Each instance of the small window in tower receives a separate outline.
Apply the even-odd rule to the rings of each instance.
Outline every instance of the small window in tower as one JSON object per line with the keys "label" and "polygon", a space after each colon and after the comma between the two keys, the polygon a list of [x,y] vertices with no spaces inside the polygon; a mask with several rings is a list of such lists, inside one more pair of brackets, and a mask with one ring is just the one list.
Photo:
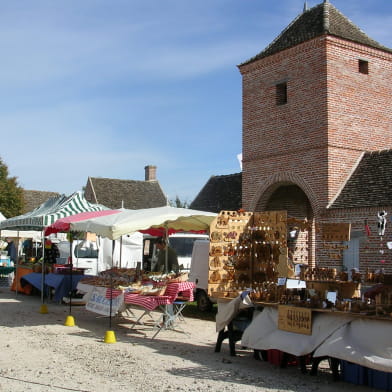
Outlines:
{"label": "small window in tower", "polygon": [[276,85],[276,104],[278,105],[282,105],[287,103],[287,84],[285,81],[284,83],[280,83]]}
{"label": "small window in tower", "polygon": [[368,74],[369,72],[369,65],[368,61],[359,59],[358,62],[358,64],[359,72],[363,74]]}

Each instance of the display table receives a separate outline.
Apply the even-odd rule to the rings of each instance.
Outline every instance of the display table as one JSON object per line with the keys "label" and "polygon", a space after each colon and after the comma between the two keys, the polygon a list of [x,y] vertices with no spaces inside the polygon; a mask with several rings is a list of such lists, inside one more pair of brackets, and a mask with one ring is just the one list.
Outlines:
{"label": "display table", "polygon": [[181,293],[183,297],[190,301],[193,301],[193,291],[195,286],[194,282],[169,283],[166,289],[164,295],[146,295],[134,294],[131,292],[123,291],[116,289],[112,289],[105,287],[100,287],[87,284],[78,281],[76,285],[77,290],[85,294],[86,303],[90,301],[94,291],[100,290],[102,292],[102,296],[108,299],[113,298],[111,299],[117,298],[121,293],[124,304],[130,306],[135,305],[151,311],[162,305],[172,304],[176,299],[179,293]]}
{"label": "display table", "polygon": [[8,266],[0,266],[0,287],[5,287],[9,288],[10,284],[10,279],[14,278],[13,277],[8,275],[13,273],[15,269],[14,267]]}
{"label": "display table", "polygon": [[[175,330],[177,320],[179,313],[175,310],[174,305],[177,298],[181,293],[182,301],[193,301],[193,292],[196,285],[192,282],[181,282],[179,283],[169,283],[166,288],[164,295],[152,295],[154,296],[126,293],[124,295],[124,304],[128,307],[138,307],[144,310],[142,314],[133,325],[133,327],[140,323],[142,319],[146,316],[153,320],[153,329],[155,332],[152,338],[154,338],[160,331],[170,329]],[[154,310],[159,311],[161,315],[157,318],[154,318],[150,312]],[[184,332],[180,328],[179,332]]]}
{"label": "display table", "polygon": [[25,282],[21,283],[21,278],[26,275],[32,273],[32,268],[19,265],[15,267],[15,276],[12,284],[10,290],[15,291],[23,293],[29,295],[31,294],[32,288],[33,286],[29,284],[25,284]]}
{"label": "display table", "polygon": [[[57,302],[61,302],[62,298],[68,296],[70,292],[76,289],[78,283],[81,279],[86,277],[86,275],[78,274],[67,275],[50,273],[45,275],[44,282],[45,282],[44,289],[52,288],[55,290],[53,300]],[[32,285],[34,287],[41,291],[42,287],[42,273],[31,273],[22,276],[21,279]],[[71,276],[72,278],[72,286],[71,283]]]}
{"label": "display table", "polygon": [[15,271],[15,267],[8,267],[0,266],[0,276],[6,276],[10,274]]}
{"label": "display table", "polygon": [[[108,316],[113,316],[118,312],[120,313],[126,310],[134,307],[143,310],[142,315],[137,319],[133,325],[134,328],[147,315],[153,320],[156,332],[153,337],[161,330],[172,328],[179,313],[174,306],[180,293],[182,302],[187,301],[193,301],[194,296],[193,293],[195,286],[193,282],[168,283],[163,295],[148,295],[134,294],[126,290],[112,289],[108,287],[102,287],[90,285],[82,282],[78,282],[77,287],[78,291],[85,293],[84,299],[86,302],[86,309],[96,313]],[[152,317],[151,311],[158,311],[160,315],[159,318]]]}
{"label": "display table", "polygon": [[297,356],[301,356],[313,353],[314,357],[328,356],[344,360],[373,369],[386,372],[392,372],[392,342],[390,338],[392,334],[392,320],[384,320],[360,317],[361,316],[342,312],[331,312],[312,311],[312,331],[310,335],[299,334],[278,329],[278,309],[274,307],[265,307],[263,311],[254,318],[242,335],[242,345],[257,350],[276,349]]}
{"label": "display table", "polygon": [[186,298],[190,301],[194,300],[193,299],[193,292],[195,285],[193,282],[183,282],[179,283],[172,283],[168,284],[166,289],[164,295],[156,295],[152,296],[136,294],[129,293],[125,293],[124,298],[125,304],[132,305],[136,305],[144,308],[151,311],[159,306],[172,304],[180,293],[182,294],[182,297]]}

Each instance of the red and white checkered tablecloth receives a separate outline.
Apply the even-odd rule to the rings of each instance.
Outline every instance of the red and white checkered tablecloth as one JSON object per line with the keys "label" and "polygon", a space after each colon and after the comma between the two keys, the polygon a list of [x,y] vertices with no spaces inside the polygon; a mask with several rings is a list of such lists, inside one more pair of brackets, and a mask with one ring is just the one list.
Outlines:
{"label": "red and white checkered tablecloth", "polygon": [[134,305],[140,306],[146,309],[151,311],[161,305],[167,305],[172,303],[171,297],[167,296],[150,296],[137,294],[127,293],[124,296],[124,303]]}
{"label": "red and white checkered tablecloth", "polygon": [[113,299],[117,297],[123,293],[123,290],[117,289],[112,289],[108,288],[106,291],[106,293],[105,297],[108,299],[112,298]]}
{"label": "red and white checkered tablecloth", "polygon": [[196,285],[192,282],[183,282],[179,283],[169,283],[165,291],[164,295],[160,296],[152,296],[136,294],[128,293],[124,293],[124,303],[134,305],[140,306],[148,310],[152,311],[159,306],[172,304],[176,299],[180,292],[181,296],[191,301],[193,300],[193,290]]}
{"label": "red and white checkered tablecloth", "polygon": [[193,291],[196,285],[192,282],[181,282],[179,283],[170,283],[167,287],[164,294],[169,296],[175,300],[180,293],[183,298],[185,298],[189,300],[189,301],[193,301]]}

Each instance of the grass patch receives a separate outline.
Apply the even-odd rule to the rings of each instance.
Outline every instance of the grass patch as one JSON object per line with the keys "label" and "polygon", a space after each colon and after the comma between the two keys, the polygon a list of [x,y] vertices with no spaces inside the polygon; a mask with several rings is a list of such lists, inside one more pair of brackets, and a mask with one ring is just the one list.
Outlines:
{"label": "grass patch", "polygon": [[217,310],[217,306],[218,305],[214,304],[211,310],[209,311],[201,312],[197,307],[197,302],[189,302],[182,312],[185,317],[195,318],[203,320],[211,321],[215,321],[216,317]]}

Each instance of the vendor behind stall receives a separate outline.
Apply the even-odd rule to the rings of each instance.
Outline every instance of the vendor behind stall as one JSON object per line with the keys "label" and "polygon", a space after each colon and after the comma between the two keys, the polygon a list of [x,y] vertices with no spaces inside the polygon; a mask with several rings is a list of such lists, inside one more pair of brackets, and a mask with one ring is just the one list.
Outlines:
{"label": "vendor behind stall", "polygon": [[45,243],[44,260],[46,264],[55,264],[58,257],[60,257],[60,253],[58,248],[57,245],[50,240],[46,238]]}
{"label": "vendor behind stall", "polygon": [[[159,238],[156,243],[156,246],[159,250],[158,255],[158,259],[156,264],[152,272],[170,272],[173,271],[177,273],[179,272],[179,268],[177,255],[175,250],[171,247],[167,247],[166,242],[164,238]],[[167,263],[168,269],[165,271],[166,261],[166,249],[167,251]]]}

